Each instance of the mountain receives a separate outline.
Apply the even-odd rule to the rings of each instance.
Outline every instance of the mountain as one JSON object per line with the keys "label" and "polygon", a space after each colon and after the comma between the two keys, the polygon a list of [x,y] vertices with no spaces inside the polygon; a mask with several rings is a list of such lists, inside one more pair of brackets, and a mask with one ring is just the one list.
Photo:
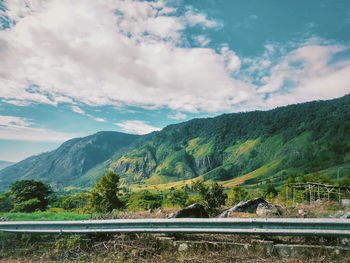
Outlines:
{"label": "mountain", "polygon": [[10,183],[16,180],[29,178],[43,181],[57,187],[73,185],[92,170],[98,166],[100,167],[104,162],[118,155],[118,153],[124,150],[140,137],[137,135],[133,135],[116,132],[100,132],[86,137],[72,139],[63,143],[60,147],[53,151],[30,157],[20,162],[6,168],[0,171],[0,189],[3,190],[7,188]]}
{"label": "mountain", "polygon": [[0,171],[0,186],[3,191],[14,180],[26,178],[35,178],[56,186],[91,187],[106,170],[110,168],[121,174],[123,184],[129,185],[133,189],[182,187],[194,179],[213,180],[221,181],[226,188],[240,183],[253,188],[270,182],[278,186],[285,182],[288,177],[297,177],[313,173],[325,175],[335,182],[337,172],[340,171],[340,180],[350,176],[350,94],[341,98],[327,101],[317,101],[281,107],[268,111],[257,111],[241,113],[224,114],[213,118],[194,119],[183,123],[167,126],[161,131],[141,136],[110,132],[102,132],[83,138],[78,138],[65,142],[57,150],[32,157]]}
{"label": "mountain", "polygon": [[14,162],[11,162],[0,160],[0,170],[4,168],[14,164]]}
{"label": "mountain", "polygon": [[[350,162],[350,95],[341,98],[328,101],[318,101],[282,107],[267,111],[256,111],[243,113],[225,114],[214,118],[196,119],[182,123],[168,126],[161,131],[153,134],[125,153],[117,160],[111,163],[111,167],[121,174],[125,183],[137,185],[137,188],[157,185],[157,189],[182,186],[188,183],[194,178],[222,181],[224,185],[228,187],[238,184],[244,184],[255,188],[257,184],[273,183],[280,186],[288,177],[296,177],[315,172],[325,174],[334,180],[338,168]],[[350,169],[342,169],[341,177],[350,176]]]}

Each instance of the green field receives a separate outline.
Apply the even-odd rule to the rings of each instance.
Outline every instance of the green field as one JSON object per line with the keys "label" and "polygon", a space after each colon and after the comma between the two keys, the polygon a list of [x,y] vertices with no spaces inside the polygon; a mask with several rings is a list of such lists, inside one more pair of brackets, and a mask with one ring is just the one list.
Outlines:
{"label": "green field", "polygon": [[0,213],[0,218],[1,218],[5,221],[48,221],[73,220],[87,220],[91,218],[91,214],[80,214],[68,212],[36,212],[32,213]]}

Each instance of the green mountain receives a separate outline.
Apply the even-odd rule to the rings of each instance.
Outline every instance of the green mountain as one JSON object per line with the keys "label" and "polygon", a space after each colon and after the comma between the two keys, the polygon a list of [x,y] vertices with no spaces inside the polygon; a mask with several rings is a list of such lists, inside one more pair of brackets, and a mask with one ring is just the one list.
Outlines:
{"label": "green mountain", "polygon": [[31,157],[21,162],[0,171],[0,188],[5,189],[12,181],[22,178],[35,178],[59,186],[91,187],[104,172],[110,168],[121,174],[123,183],[135,189],[180,187],[196,179],[221,181],[226,187],[241,184],[252,187],[270,182],[280,186],[289,176],[296,177],[312,173],[320,173],[335,181],[337,172],[340,171],[340,179],[350,176],[350,147],[350,94],[341,98],[327,101],[318,101],[281,107],[268,111],[257,111],[242,113],[224,114],[214,118],[195,119],[178,124],[168,126],[161,131],[142,136],[131,135],[114,132],[102,132],[83,138],[74,139],[66,142],[55,151]]}
{"label": "green mountain", "polygon": [[[290,175],[294,177],[327,169],[332,172],[327,173],[332,179],[337,171],[328,168],[346,165],[350,160],[350,95],[338,99],[327,101],[318,101],[282,107],[267,111],[258,111],[243,113],[225,114],[214,118],[196,119],[164,128],[161,132],[155,133],[141,142],[116,161],[111,163],[111,167],[122,175],[125,184],[135,184],[144,187],[151,185],[157,185],[158,189],[184,185],[194,178],[223,181],[226,187],[238,184],[254,185],[269,182],[281,185]],[[343,169],[341,176],[350,176],[349,169]]]}
{"label": "green mountain", "polygon": [[14,164],[14,162],[11,162],[0,160],[0,170],[4,168]]}
{"label": "green mountain", "polygon": [[60,147],[53,151],[30,157],[20,162],[6,168],[0,171],[0,189],[3,190],[7,188],[10,183],[16,180],[29,178],[36,179],[49,183],[56,187],[73,185],[82,180],[82,177],[107,160],[112,159],[138,139],[139,135],[133,135],[116,132],[100,132],[83,138],[76,138],[65,142]]}

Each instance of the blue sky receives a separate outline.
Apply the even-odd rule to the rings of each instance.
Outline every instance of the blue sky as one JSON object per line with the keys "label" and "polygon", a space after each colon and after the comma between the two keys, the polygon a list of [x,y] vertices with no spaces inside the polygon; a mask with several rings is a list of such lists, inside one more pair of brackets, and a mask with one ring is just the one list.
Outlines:
{"label": "blue sky", "polygon": [[148,1],[126,0],[0,0],[0,160],[18,161],[31,155],[54,149],[67,139],[91,134],[103,130],[142,134],[161,129],[167,125],[195,118],[213,116],[226,112],[238,112],[258,109],[264,110],[290,104],[314,100],[335,98],[350,93],[350,2],[346,0],[234,0],[190,0]]}

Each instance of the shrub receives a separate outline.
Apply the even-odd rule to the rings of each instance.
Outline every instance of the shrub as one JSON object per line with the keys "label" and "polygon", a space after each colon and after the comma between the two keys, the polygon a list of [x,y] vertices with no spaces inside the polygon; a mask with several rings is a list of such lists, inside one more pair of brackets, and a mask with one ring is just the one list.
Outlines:
{"label": "shrub", "polygon": [[133,210],[137,210],[141,209],[145,210],[149,209],[153,209],[161,207],[163,199],[163,195],[162,195],[158,193],[152,193],[146,190],[147,191],[143,191],[131,194],[128,200],[128,209]]}
{"label": "shrub", "polygon": [[19,203],[15,203],[14,208],[10,211],[15,212],[23,212],[27,213],[37,211],[35,210],[40,210],[42,205],[41,206],[41,201],[35,198],[28,200]]}
{"label": "shrub", "polygon": [[12,200],[9,194],[10,193],[3,193],[5,194],[0,194],[0,212],[8,212],[12,209],[13,203],[12,205]]}
{"label": "shrub", "polygon": [[172,190],[168,195],[167,197],[170,203],[175,206],[176,205],[178,205],[182,207],[186,206],[186,203],[189,197],[188,193],[184,190]]}
{"label": "shrub", "polygon": [[225,192],[224,194],[224,189],[222,185],[220,185],[216,182],[211,183],[210,185],[206,185],[202,182],[200,181],[196,181],[198,182],[193,183],[192,188],[194,191],[198,192],[205,205],[210,212],[211,212],[218,208],[222,205],[224,205],[227,198],[227,194]]}
{"label": "shrub", "polygon": [[232,187],[228,195],[228,205],[234,205],[240,202],[240,201],[244,201],[248,200],[248,192],[247,190],[243,188],[238,185],[233,187]]}

